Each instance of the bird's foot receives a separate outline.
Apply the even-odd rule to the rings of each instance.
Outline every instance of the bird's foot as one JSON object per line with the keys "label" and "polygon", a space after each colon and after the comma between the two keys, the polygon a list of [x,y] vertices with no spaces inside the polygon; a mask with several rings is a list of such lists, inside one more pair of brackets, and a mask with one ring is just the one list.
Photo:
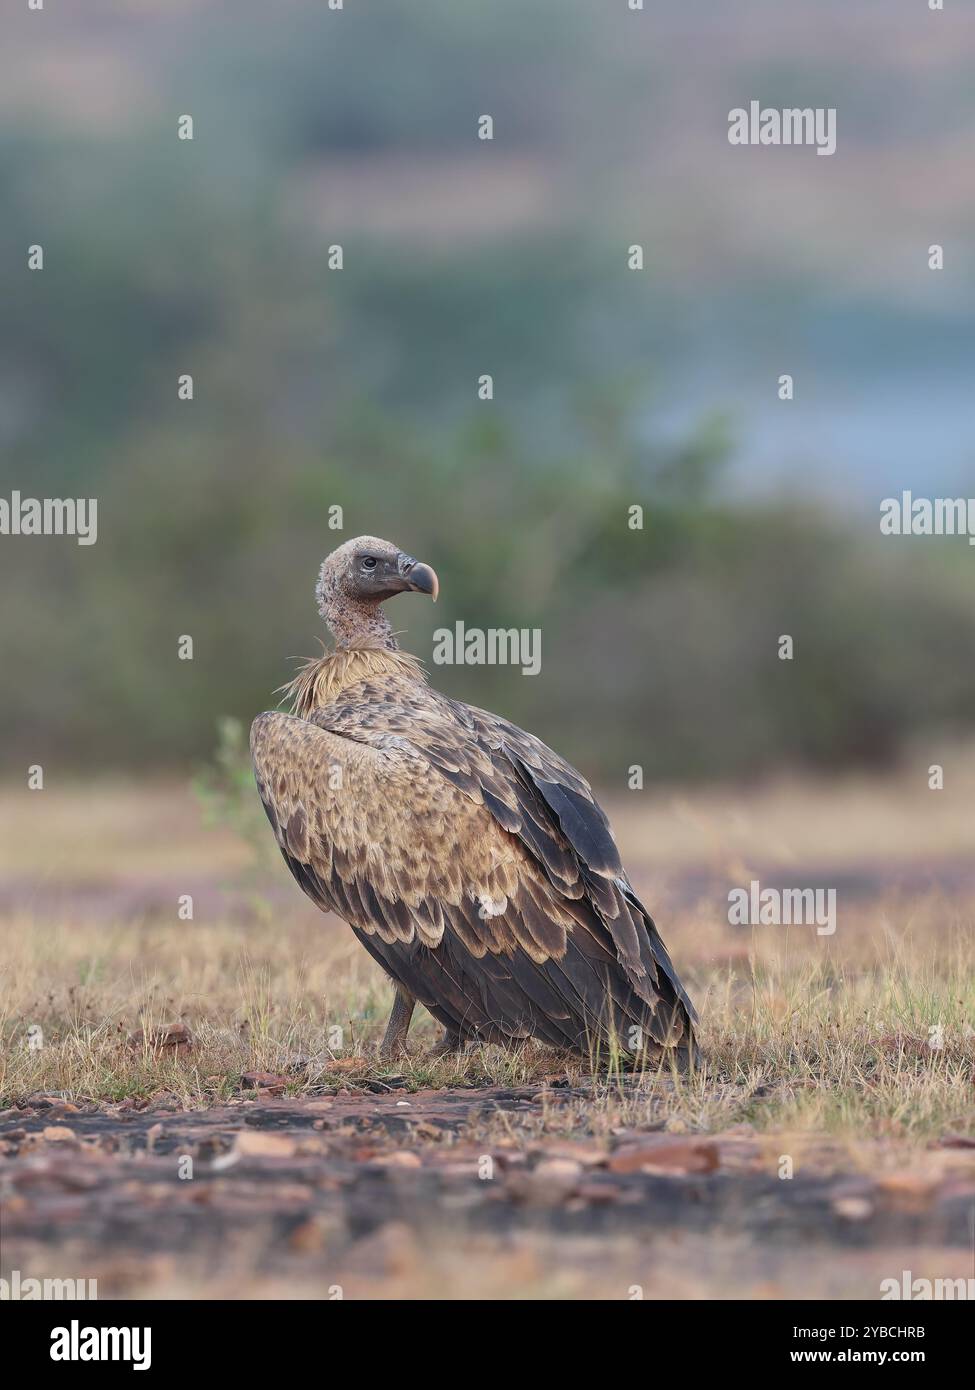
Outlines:
{"label": "bird's foot", "polygon": [[438,1059],[450,1055],[463,1052],[466,1046],[465,1042],[460,1038],[459,1034],[447,1030],[439,1042],[430,1049],[428,1055],[429,1059]]}

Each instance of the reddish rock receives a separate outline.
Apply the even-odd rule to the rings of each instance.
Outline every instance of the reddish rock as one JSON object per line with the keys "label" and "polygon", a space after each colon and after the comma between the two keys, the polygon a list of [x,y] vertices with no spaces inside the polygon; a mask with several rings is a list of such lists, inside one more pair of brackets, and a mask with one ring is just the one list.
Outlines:
{"label": "reddish rock", "polygon": [[717,1144],[707,1140],[678,1139],[662,1136],[622,1146],[610,1155],[607,1164],[609,1171],[620,1174],[639,1172],[664,1172],[678,1174],[696,1174],[716,1171],[721,1164]]}
{"label": "reddish rock", "polygon": [[290,1084],[293,1078],[279,1074],[260,1071],[248,1071],[241,1076],[241,1088],[252,1090],[263,1090],[279,1094]]}
{"label": "reddish rock", "polygon": [[75,1133],[69,1127],[49,1125],[44,1128],[41,1137],[48,1142],[77,1144],[79,1142]]}
{"label": "reddish rock", "polygon": [[147,1032],[141,1028],[131,1035],[128,1040],[130,1046],[136,1049],[148,1048],[155,1052],[170,1052],[175,1055],[191,1051],[195,1043],[189,1028],[183,1022]]}

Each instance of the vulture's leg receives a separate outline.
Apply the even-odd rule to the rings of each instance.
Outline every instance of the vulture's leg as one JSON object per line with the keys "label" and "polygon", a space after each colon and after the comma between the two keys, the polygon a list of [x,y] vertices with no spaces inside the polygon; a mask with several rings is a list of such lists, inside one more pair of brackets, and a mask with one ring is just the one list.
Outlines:
{"label": "vulture's leg", "polygon": [[397,986],[394,1000],[387,1027],[379,1052],[381,1058],[390,1060],[402,1055],[415,1006],[416,1000],[399,986]]}

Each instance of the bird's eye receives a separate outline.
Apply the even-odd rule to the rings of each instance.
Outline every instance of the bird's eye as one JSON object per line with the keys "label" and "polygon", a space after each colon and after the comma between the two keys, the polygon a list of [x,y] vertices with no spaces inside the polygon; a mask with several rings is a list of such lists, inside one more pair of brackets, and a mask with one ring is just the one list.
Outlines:
{"label": "bird's eye", "polygon": [[377,565],[377,561],[375,557],[365,557],[362,561],[362,565],[363,569],[370,570],[374,569]]}

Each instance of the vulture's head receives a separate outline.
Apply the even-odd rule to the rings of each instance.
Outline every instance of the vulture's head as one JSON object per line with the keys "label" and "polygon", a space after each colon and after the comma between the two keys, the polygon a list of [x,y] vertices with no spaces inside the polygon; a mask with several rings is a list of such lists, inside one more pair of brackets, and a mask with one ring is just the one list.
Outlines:
{"label": "vulture's head", "polygon": [[337,599],[351,600],[355,604],[377,604],[398,593],[410,591],[426,594],[436,600],[439,589],[437,575],[431,567],[418,561],[388,541],[368,536],[361,536],[345,543],[329,555],[322,565],[317,588],[317,594],[322,611]]}

